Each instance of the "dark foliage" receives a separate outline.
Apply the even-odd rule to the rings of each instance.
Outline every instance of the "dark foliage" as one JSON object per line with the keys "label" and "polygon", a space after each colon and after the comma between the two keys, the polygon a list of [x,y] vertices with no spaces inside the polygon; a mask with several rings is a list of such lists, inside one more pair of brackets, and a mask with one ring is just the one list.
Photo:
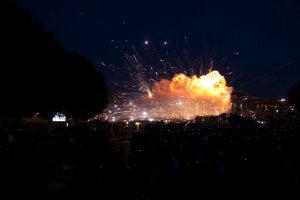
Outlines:
{"label": "dark foliage", "polygon": [[48,118],[51,112],[59,111],[63,111],[75,117],[84,118],[94,115],[104,109],[108,102],[108,91],[103,76],[93,69],[93,64],[78,53],[69,53],[53,36],[53,32],[46,32],[41,24],[33,20],[28,13],[18,8],[15,3],[7,1],[11,3],[3,3],[1,18],[1,53],[0,84],[1,98],[0,113],[5,115],[18,116],[30,115],[34,112],[39,112]]}
{"label": "dark foliage", "polygon": [[290,90],[288,92],[288,97],[290,102],[295,105],[297,110],[300,111],[300,82],[297,83],[297,84],[290,88]]}

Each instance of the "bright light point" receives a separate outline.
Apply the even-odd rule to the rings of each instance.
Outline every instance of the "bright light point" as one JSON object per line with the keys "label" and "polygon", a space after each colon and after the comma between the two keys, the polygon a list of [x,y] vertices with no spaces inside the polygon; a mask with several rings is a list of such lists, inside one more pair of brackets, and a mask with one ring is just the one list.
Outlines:
{"label": "bright light point", "polygon": [[145,116],[147,115],[147,112],[143,111],[142,115]]}
{"label": "bright light point", "polygon": [[135,122],[135,125],[138,126],[142,123],[140,122]]}
{"label": "bright light point", "polygon": [[166,41],[164,41],[163,44],[166,45],[169,43]]}
{"label": "bright light point", "polygon": [[286,100],[285,98],[282,98],[278,101],[283,102],[287,101]]}
{"label": "bright light point", "polygon": [[148,45],[149,43],[148,39],[147,41],[146,39],[144,42],[145,45]]}
{"label": "bright light point", "polygon": [[182,103],[183,102],[179,101],[178,100],[177,105],[182,105]]}
{"label": "bright light point", "polygon": [[65,122],[66,120],[66,116],[64,114],[60,113],[57,113],[53,116],[52,121],[55,122]]}
{"label": "bright light point", "polygon": [[147,90],[148,96],[150,98],[154,97],[153,96],[152,92],[149,90]]}

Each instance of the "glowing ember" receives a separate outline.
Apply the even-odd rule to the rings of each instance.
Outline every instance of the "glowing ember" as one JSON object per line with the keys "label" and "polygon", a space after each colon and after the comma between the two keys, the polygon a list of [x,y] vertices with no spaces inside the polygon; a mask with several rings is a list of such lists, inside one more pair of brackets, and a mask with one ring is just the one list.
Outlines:
{"label": "glowing ember", "polygon": [[113,117],[120,119],[192,119],[198,116],[219,115],[228,111],[229,111],[231,104],[231,99],[232,87],[227,87],[225,78],[217,71],[212,71],[206,75],[203,75],[198,78],[196,75],[189,77],[182,74],[177,74],[170,80],[163,79],[156,83],[154,85],[151,92],[149,85],[145,84],[146,86],[144,91],[147,92],[147,97],[143,96],[130,96],[132,100],[124,102],[119,106],[113,106],[108,108],[103,115],[107,119],[109,120]]}

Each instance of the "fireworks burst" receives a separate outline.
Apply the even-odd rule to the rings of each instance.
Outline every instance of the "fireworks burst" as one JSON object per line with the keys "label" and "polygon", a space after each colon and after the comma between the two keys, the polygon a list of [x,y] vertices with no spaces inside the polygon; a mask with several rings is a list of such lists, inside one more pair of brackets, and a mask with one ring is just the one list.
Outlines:
{"label": "fireworks burst", "polygon": [[[117,95],[114,102],[101,114],[97,116],[98,118],[111,121],[126,120],[150,120],[171,119],[181,120],[192,119],[198,116],[219,115],[229,111],[231,104],[231,98],[232,88],[227,86],[225,78],[217,71],[210,70],[208,74],[199,76],[195,75],[190,77],[182,73],[175,73],[173,65],[166,59],[159,59],[158,63],[147,63],[133,46],[133,53],[122,53],[125,60],[125,69],[130,75],[133,82],[124,84],[123,87],[130,88],[131,92],[124,92],[124,90]],[[168,76],[169,73],[174,75],[171,80],[160,78]],[[158,67],[151,67],[155,65],[161,65]],[[175,69],[181,70],[179,67]],[[192,73],[195,73],[192,68]]]}
{"label": "fireworks burst", "polygon": [[226,81],[224,77],[220,75],[218,71],[213,71],[205,75],[198,77],[195,75],[190,78],[182,74],[176,74],[171,81],[164,79],[157,83],[154,87],[152,97],[160,109],[155,109],[152,114],[156,119],[161,117],[171,119],[188,119],[193,118],[196,116],[217,115],[226,112],[230,109],[232,88],[226,86]]}

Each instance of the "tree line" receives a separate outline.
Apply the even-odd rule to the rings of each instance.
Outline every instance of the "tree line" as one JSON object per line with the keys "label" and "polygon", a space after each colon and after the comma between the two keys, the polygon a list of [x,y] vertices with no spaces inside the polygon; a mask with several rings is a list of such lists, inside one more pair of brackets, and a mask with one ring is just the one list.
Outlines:
{"label": "tree line", "polygon": [[105,82],[103,75],[94,70],[92,62],[88,60],[77,52],[68,52],[55,37],[53,33],[45,30],[41,23],[36,21],[26,12],[18,7],[14,1],[8,1],[4,0],[1,15],[1,47],[0,88],[0,114],[13,117],[29,116],[37,112],[46,117],[50,117],[53,112],[63,111],[76,118],[87,118],[96,114],[102,111],[108,103],[110,98],[109,91]]}

